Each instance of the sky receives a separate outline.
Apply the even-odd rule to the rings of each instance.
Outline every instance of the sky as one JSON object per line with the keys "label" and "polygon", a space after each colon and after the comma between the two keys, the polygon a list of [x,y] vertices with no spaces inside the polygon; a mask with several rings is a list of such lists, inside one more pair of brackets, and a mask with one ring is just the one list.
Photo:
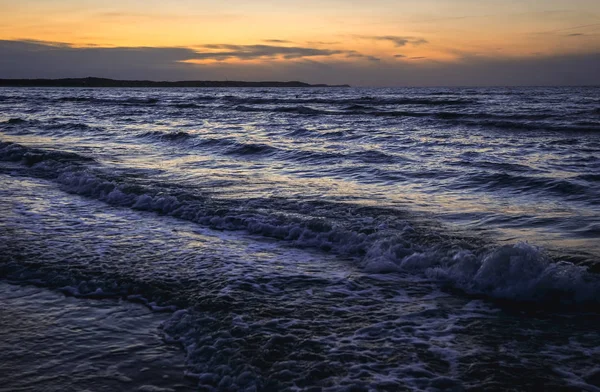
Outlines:
{"label": "sky", "polygon": [[314,0],[257,0],[253,1],[155,0],[0,0],[0,78],[106,77],[124,79],[179,80],[299,80],[312,83],[348,84],[362,86],[581,85],[600,84],[600,0]]}

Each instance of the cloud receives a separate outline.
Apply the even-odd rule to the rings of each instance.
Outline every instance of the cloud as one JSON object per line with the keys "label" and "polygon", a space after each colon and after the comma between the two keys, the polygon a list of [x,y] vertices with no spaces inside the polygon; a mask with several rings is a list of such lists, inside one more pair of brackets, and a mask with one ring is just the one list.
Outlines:
{"label": "cloud", "polygon": [[6,41],[0,40],[0,43],[4,43],[5,45],[14,47],[21,43],[29,46],[29,48],[37,47],[60,48],[72,48],[73,45],[61,42],[44,41],[40,40],[28,39],[17,41]]}
{"label": "cloud", "polygon": [[196,52],[190,60],[211,60],[222,61],[230,59],[247,60],[283,58],[287,60],[311,57],[341,55],[351,53],[354,51],[324,49],[307,47],[271,45],[243,45],[221,44],[211,44],[198,46],[198,52]]}
{"label": "cloud", "polygon": [[288,44],[292,43],[292,41],[277,39],[265,39],[267,40],[263,40],[263,42],[272,43]]}
{"label": "cloud", "polygon": [[[500,85],[504,86],[527,85],[600,85],[600,52],[587,54],[552,56],[545,55],[516,58],[502,57],[464,56],[458,61],[404,61],[380,60],[352,50],[338,51],[305,47],[288,47],[273,45],[210,45],[194,48],[168,47],[158,48],[154,47],[75,47],[65,44],[34,41],[0,41],[0,78],[51,78],[95,76],[122,79],[177,80],[300,80],[312,83],[350,84],[360,86],[457,86]],[[225,56],[237,56],[236,58],[264,59],[277,58],[278,61],[209,62],[194,64],[185,62],[192,59],[221,58]],[[289,60],[279,60],[288,55]]]}
{"label": "cloud", "polygon": [[378,61],[375,57],[364,55],[352,50],[335,50],[324,48],[276,45],[247,45],[215,44],[203,45],[192,48],[176,47],[103,47],[93,46],[77,47],[64,43],[24,40],[16,41],[0,41],[0,75],[27,73],[42,64],[47,64],[45,73],[63,74],[62,70],[75,68],[74,73],[80,74],[78,69],[105,74],[113,69],[127,68],[131,70],[143,67],[149,70],[163,70],[176,69],[180,71],[193,63],[200,63],[213,61],[222,62],[233,59],[245,61],[258,60],[280,60],[285,61],[334,56],[360,58],[369,61]]}
{"label": "cloud", "polygon": [[571,37],[583,36],[586,34],[580,33],[571,33],[573,34],[569,34],[566,36]]}
{"label": "cloud", "polygon": [[397,54],[392,57],[396,58],[405,58],[408,56],[401,54]]}
{"label": "cloud", "polygon": [[279,63],[267,66],[257,63],[238,65],[230,63],[212,64],[203,68],[204,76],[208,78],[214,77],[221,80],[225,74],[230,80],[243,78],[249,80],[300,80],[312,83],[347,84],[355,86],[523,86],[582,85],[600,85],[600,52],[595,54],[509,58],[497,58],[480,56],[466,57],[459,61],[446,62],[425,60],[365,62],[342,61],[334,58],[317,61],[306,59],[284,63]]}
{"label": "cloud", "polygon": [[552,31],[553,32],[562,32],[571,30],[586,29],[584,28],[595,27],[600,26],[600,23],[592,23],[594,24],[589,24],[574,26],[568,28],[560,29]]}
{"label": "cloud", "polygon": [[369,55],[365,55],[355,51],[347,51],[346,57],[349,58],[354,58],[365,59],[369,61],[376,62],[382,61],[381,60],[381,59],[377,57]]}
{"label": "cloud", "polygon": [[[591,23],[593,24],[589,24],[574,26],[568,28],[564,28],[548,31],[544,31],[533,33],[531,34],[540,35],[552,35],[558,33],[576,30],[582,30],[585,32],[589,32],[597,30],[600,25],[600,23]],[[574,36],[579,33],[574,33],[572,34],[568,34],[568,36]]]}
{"label": "cloud", "polygon": [[423,38],[419,37],[405,36],[401,36],[385,35],[383,36],[360,36],[360,38],[365,39],[377,41],[387,41],[393,43],[397,47],[401,47],[409,45],[413,45],[416,46],[426,44],[429,42]]}
{"label": "cloud", "polygon": [[51,42],[29,41],[6,41],[0,40],[0,75],[5,78],[36,77],[79,77],[100,75],[107,77],[118,77],[135,79],[143,75],[148,78],[163,77],[167,75],[189,75],[194,67],[181,62],[196,56],[196,51],[187,48],[119,47],[112,48],[102,47],[74,47],[68,44]]}

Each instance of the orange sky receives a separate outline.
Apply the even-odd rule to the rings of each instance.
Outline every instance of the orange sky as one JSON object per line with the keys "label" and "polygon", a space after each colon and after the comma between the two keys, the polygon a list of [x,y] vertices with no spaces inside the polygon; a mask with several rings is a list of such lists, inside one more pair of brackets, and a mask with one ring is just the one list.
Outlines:
{"label": "orange sky", "polygon": [[[402,84],[418,80],[422,83],[447,83],[440,75],[460,75],[467,70],[440,71],[442,67],[467,66],[495,62],[487,71],[492,77],[511,62],[514,75],[494,83],[528,83],[531,78],[517,80],[512,76],[525,75],[517,68],[526,61],[531,76],[548,66],[536,59],[547,59],[555,65],[547,80],[559,83],[590,83],[595,81],[563,79],[563,75],[593,71],[600,55],[600,1],[596,0],[363,0],[258,0],[254,1],[154,0],[0,0],[0,41],[5,47],[0,54],[10,55],[18,59],[0,69],[5,75],[35,77],[41,75],[68,76],[76,74],[118,77],[125,74],[129,63],[136,63],[138,71],[153,68],[147,77],[172,79],[187,78],[304,78],[317,82],[356,80],[365,84],[385,84],[392,79]],[[52,60],[54,65],[38,70],[32,60],[34,54],[37,62],[44,63]],[[88,67],[80,67],[69,58],[77,50],[80,61]],[[338,77],[341,73],[324,67],[344,68],[347,78]],[[93,48],[107,49],[103,53],[83,50]],[[21,44],[19,58],[14,51],[17,43]],[[109,49],[126,48],[126,55]],[[436,70],[436,74],[425,74],[419,70]],[[95,62],[104,64],[104,68],[91,66]],[[582,64],[576,71],[571,64]],[[65,62],[54,61],[61,55]],[[397,70],[403,71],[402,77],[395,74]],[[466,83],[455,78],[455,83]]]}
{"label": "orange sky", "polygon": [[[583,0],[507,1],[486,0],[356,1],[327,0],[281,1],[230,1],[224,2],[179,0],[175,1],[137,0],[106,1],[70,0],[0,0],[0,39],[11,40],[23,39],[62,42],[76,45],[186,47],[196,48],[205,44],[233,44],[237,45],[264,44],[266,40],[290,41],[278,45],[350,50],[389,61],[407,61],[411,58],[424,57],[428,60],[452,60],[467,56],[531,56],[595,52],[600,50],[600,1]],[[386,36],[408,37],[425,40],[426,44],[397,44],[391,40],[369,38]],[[229,58],[227,62],[239,62],[238,58]],[[352,61],[361,61],[357,56]]]}

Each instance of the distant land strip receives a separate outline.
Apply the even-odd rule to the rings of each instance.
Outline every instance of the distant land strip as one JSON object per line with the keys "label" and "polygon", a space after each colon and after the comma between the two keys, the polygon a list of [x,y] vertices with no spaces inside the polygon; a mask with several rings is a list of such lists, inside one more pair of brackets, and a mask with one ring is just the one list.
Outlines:
{"label": "distant land strip", "polygon": [[309,84],[297,81],[280,82],[276,81],[249,82],[243,81],[173,81],[175,82],[163,81],[133,80],[119,80],[91,77],[84,78],[44,79],[0,79],[0,87],[141,87],[193,87],[200,88],[233,87],[269,87],[292,88],[329,87],[351,87],[348,85]]}

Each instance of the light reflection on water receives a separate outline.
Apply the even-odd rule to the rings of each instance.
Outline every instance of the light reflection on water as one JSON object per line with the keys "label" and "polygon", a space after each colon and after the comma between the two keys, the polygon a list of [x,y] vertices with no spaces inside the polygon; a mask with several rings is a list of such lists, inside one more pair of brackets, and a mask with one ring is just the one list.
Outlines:
{"label": "light reflection on water", "polygon": [[[594,358],[599,337],[593,326],[598,313],[581,313],[600,300],[598,278],[576,265],[556,261],[574,261],[584,266],[598,266],[600,134],[593,105],[600,102],[599,89],[538,89],[515,92],[501,89],[435,90],[142,90],[4,89],[0,91],[0,141],[20,144],[0,144],[0,273],[3,278],[44,285],[86,298],[109,297],[186,308],[169,316],[163,331],[186,348],[187,367],[201,384],[222,390],[251,385],[274,390],[316,385],[333,388],[359,384],[376,389],[487,388],[526,385],[529,389],[580,385],[595,388]],[[161,318],[131,304],[75,302],[33,289],[30,315],[19,313],[20,301],[5,308],[17,318],[54,316],[46,301],[79,306],[84,321],[127,308],[133,319],[115,320],[141,332],[140,355],[155,355],[152,331]],[[549,248],[553,258],[527,244],[523,240]],[[128,365],[123,377],[138,377]],[[147,330],[135,323],[150,319]],[[136,344],[126,356],[138,356]],[[41,342],[53,352],[53,341]],[[113,339],[131,339],[120,332]],[[28,334],[10,327],[13,335]]]}
{"label": "light reflection on water", "polygon": [[[571,229],[582,219],[591,231],[598,222],[597,206],[600,199],[597,182],[579,178],[599,171],[600,132],[592,132],[580,123],[595,124],[598,89],[534,89],[518,91],[495,89],[391,89],[291,90],[169,90],[103,89],[81,90],[57,89],[3,90],[4,94],[16,98],[2,101],[4,118],[24,118],[40,122],[19,126],[3,126],[4,140],[75,151],[97,157],[100,162],[125,170],[144,169],[156,179],[191,185],[229,199],[268,197],[273,196],[302,199],[330,198],[367,204],[400,206],[435,214],[448,222],[480,229],[483,221],[498,237],[507,238],[506,229],[546,247],[559,246],[600,254],[597,243]],[[290,111],[297,105],[338,115],[304,115]],[[87,128],[70,130],[61,124],[85,124]],[[347,109],[355,102],[362,114],[358,115]],[[533,219],[518,219],[518,215],[533,215]],[[501,223],[517,219],[518,225]],[[564,226],[555,221],[572,220]],[[402,115],[379,115],[394,112]],[[179,131],[181,136],[168,136]]]}

